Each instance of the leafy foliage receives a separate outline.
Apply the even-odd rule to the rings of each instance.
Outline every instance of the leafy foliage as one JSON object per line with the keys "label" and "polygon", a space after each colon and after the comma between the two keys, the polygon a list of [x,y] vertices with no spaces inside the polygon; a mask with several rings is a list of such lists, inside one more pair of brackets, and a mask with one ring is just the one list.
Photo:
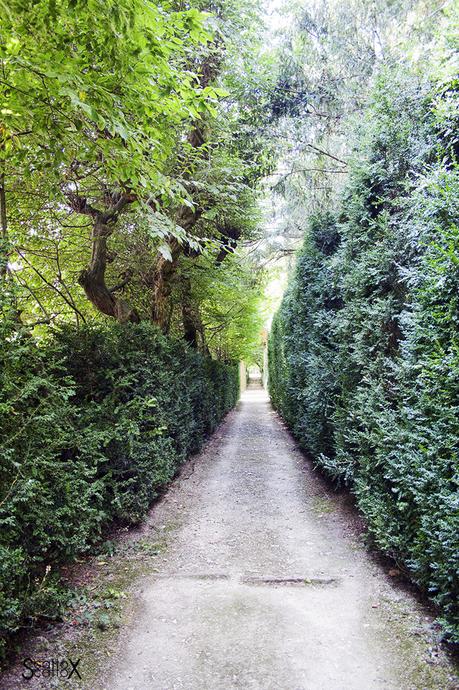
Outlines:
{"label": "leafy foliage", "polygon": [[163,172],[161,166],[175,144],[176,126],[211,105],[207,96],[215,96],[213,91],[202,93],[196,84],[195,75],[185,69],[186,54],[193,45],[209,41],[210,35],[203,26],[204,15],[196,9],[172,13],[170,7],[137,0],[105,3],[67,0],[52,3],[45,1],[32,3],[12,0],[4,4],[4,20],[2,24],[2,137],[12,175],[21,174],[23,181],[33,179],[39,185],[44,175],[53,195],[59,195],[62,187],[100,186],[101,178],[107,186],[125,184],[133,193],[156,185]]}
{"label": "leafy foliage", "polygon": [[206,331],[206,342],[209,349],[219,359],[225,360],[232,359],[243,361],[249,364],[259,360],[261,344],[260,334],[263,328],[264,312],[263,284],[264,276],[262,271],[254,271],[254,266],[244,256],[241,251],[230,256],[216,267],[211,258],[204,256],[192,261],[182,261],[178,278],[178,290],[182,278],[186,276],[190,279],[192,287],[192,299],[199,304],[203,325]]}
{"label": "leafy foliage", "polygon": [[[1,272],[22,289],[16,292],[17,317],[31,328],[73,320],[77,324],[107,315],[121,321],[151,320],[164,332],[191,340],[202,352],[224,350],[205,343],[206,336],[215,341],[213,330],[207,332],[200,310],[208,296],[184,282],[179,286],[179,263],[197,259],[209,285],[217,285],[221,275],[220,265],[241,245],[242,250],[258,237],[257,183],[274,162],[263,125],[269,103],[270,64],[267,59],[260,70],[259,6],[235,0],[200,1],[184,6],[140,0],[108,3],[67,0],[50,3],[46,0],[31,3],[12,0],[5,3],[5,19],[0,29],[1,110],[0,145]],[[234,323],[227,343],[236,341]],[[217,325],[225,332],[228,321],[223,318]],[[232,306],[222,304],[222,315]],[[259,327],[255,317],[250,330]]]}

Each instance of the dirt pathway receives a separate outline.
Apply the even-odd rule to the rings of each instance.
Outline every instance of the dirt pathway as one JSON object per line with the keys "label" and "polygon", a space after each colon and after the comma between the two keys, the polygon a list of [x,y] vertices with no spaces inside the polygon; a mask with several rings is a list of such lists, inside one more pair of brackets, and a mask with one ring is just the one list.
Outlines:
{"label": "dirt pathway", "polygon": [[264,390],[247,390],[237,410],[233,412],[190,471],[175,484],[155,513],[155,521],[166,521],[179,511],[182,516],[158,569],[143,582],[136,614],[127,630],[122,631],[119,652],[99,687],[109,690],[233,690],[421,690],[454,688],[447,662],[429,656],[426,615],[411,595],[400,589],[359,543],[348,512],[326,491],[323,481],[316,476],[271,408]]}

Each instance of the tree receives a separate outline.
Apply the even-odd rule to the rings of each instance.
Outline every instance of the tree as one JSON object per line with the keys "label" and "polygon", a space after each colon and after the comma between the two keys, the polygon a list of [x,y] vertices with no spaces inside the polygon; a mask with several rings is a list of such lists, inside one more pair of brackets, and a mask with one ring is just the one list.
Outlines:
{"label": "tree", "polygon": [[[77,324],[103,315],[124,322],[148,319],[206,351],[206,336],[191,279],[185,279],[179,265],[209,254],[214,258],[204,263],[208,272],[218,268],[237,248],[256,238],[258,181],[273,165],[272,148],[266,142],[266,117],[269,107],[270,62],[267,58],[260,73],[258,64],[260,45],[257,8],[235,0],[197,3],[191,8],[174,11],[170,4],[155,5],[141,1],[118,5],[110,22],[103,22],[99,5],[67,1],[51,7],[48,2],[34,3],[32,11],[26,3],[10,3],[8,18],[2,29],[5,47],[2,58],[5,111],[3,169],[7,209],[9,277],[22,287],[17,308],[25,324],[52,323],[75,319]],[[57,23],[59,27],[48,41],[49,27]],[[179,270],[181,287],[176,290]]]}
{"label": "tree", "polygon": [[206,44],[212,37],[205,27],[205,15],[196,9],[174,12],[169,7],[141,1],[114,3],[64,1],[52,4],[44,0],[37,3],[9,2],[2,27],[1,80],[2,101],[2,215],[10,218],[10,243],[12,247],[25,245],[30,237],[37,237],[37,225],[47,224],[50,237],[56,234],[54,226],[64,219],[79,231],[83,224],[77,217],[84,216],[91,224],[91,256],[78,278],[88,298],[98,310],[121,321],[138,319],[136,311],[117,295],[119,288],[106,286],[106,271],[110,258],[108,242],[121,215],[135,205],[137,214],[145,215],[186,195],[184,188],[167,171],[182,130],[206,110],[212,110],[217,94],[210,88],[200,85],[198,76],[188,69],[189,53]]}

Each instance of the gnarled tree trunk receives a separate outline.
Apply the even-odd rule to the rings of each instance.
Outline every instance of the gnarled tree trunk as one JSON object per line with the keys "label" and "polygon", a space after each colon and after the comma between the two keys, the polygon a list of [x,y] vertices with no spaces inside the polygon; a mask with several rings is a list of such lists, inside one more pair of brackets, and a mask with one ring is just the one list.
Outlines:
{"label": "gnarled tree trunk", "polygon": [[105,274],[107,263],[107,238],[112,234],[112,230],[100,217],[95,219],[92,235],[92,254],[89,266],[80,273],[78,281],[85,291],[86,296],[99,311],[114,318],[120,322],[139,322],[139,317],[136,311],[124,300],[116,296],[115,289],[108,289],[105,280]]}
{"label": "gnarled tree trunk", "polygon": [[202,325],[198,307],[194,302],[192,296],[192,290],[191,281],[188,275],[182,277],[181,286],[181,298],[182,320],[185,341],[194,348],[198,348],[198,334],[202,336]]}
{"label": "gnarled tree trunk", "polygon": [[88,204],[86,199],[74,194],[68,194],[68,198],[72,207],[75,211],[93,217],[93,225],[91,237],[92,251],[90,263],[79,275],[78,281],[83,288],[87,297],[100,312],[114,318],[121,323],[130,322],[139,322],[139,316],[136,310],[129,305],[126,301],[116,296],[116,292],[123,288],[129,279],[124,280],[121,284],[110,289],[106,284],[105,276],[108,259],[107,241],[113,232],[113,226],[124,207],[136,199],[128,194],[118,195],[113,204],[108,210],[104,212],[97,209]]}

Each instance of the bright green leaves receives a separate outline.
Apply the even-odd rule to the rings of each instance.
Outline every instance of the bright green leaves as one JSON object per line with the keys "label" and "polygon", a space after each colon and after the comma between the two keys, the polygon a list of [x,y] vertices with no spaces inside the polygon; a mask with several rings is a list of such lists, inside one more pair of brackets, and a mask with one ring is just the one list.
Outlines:
{"label": "bright green leaves", "polygon": [[[8,3],[9,11],[2,25],[0,39],[3,77],[0,86],[3,137],[9,139],[16,134],[26,132],[34,169],[40,168],[56,155],[65,167],[80,162],[79,179],[81,184],[92,175],[92,166],[97,165],[106,183],[124,185],[135,191],[149,186],[153,191],[156,181],[156,170],[161,169],[174,148],[179,126],[195,117],[206,107],[214,111],[215,92],[200,90],[196,79],[184,68],[188,51],[209,41],[211,37],[204,25],[206,16],[197,10],[169,13],[159,5],[141,0],[115,2],[58,2],[53,5],[44,0],[31,6],[18,1]],[[64,168],[59,177],[70,177]]]}
{"label": "bright green leaves", "polygon": [[180,269],[180,274],[190,276],[194,302],[199,304],[201,316],[205,328],[207,345],[217,358],[236,361],[243,360],[249,363],[261,364],[262,354],[261,334],[266,316],[264,312],[264,299],[263,290],[266,277],[261,270],[256,270],[249,258],[242,252],[228,254],[223,262],[216,266],[214,256],[202,256],[192,262],[183,259]]}
{"label": "bright green leaves", "polygon": [[[266,171],[269,157],[264,118],[267,110],[257,104],[266,98],[267,68],[260,72],[258,62],[260,46],[254,8],[239,0],[218,0],[214,17],[201,10],[203,3],[182,4],[144,0],[10,0],[0,31],[0,93],[2,157],[5,166],[8,224],[13,280],[21,285],[20,308],[24,324],[49,319],[50,323],[93,318],[96,312],[81,283],[82,273],[90,264],[94,248],[94,220],[99,212],[106,217],[121,195],[126,204],[110,218],[104,277],[108,291],[135,307],[141,319],[153,318],[155,262],[168,263],[178,254],[209,255],[205,260],[206,281],[198,281],[197,298],[207,311],[214,298],[225,315],[224,304],[247,291],[254,306],[257,286],[249,282],[250,267],[238,274],[234,265],[220,270],[220,264],[237,242],[249,242],[259,237],[256,183]],[[228,319],[226,340],[222,332],[212,340],[227,357],[240,353],[240,338]],[[179,297],[171,298],[171,332],[182,336]],[[255,307],[245,321],[251,337],[260,327]],[[232,289],[226,291],[224,281],[231,276]],[[239,321],[238,334],[243,333],[243,320]]]}
{"label": "bright green leaves", "polygon": [[[117,193],[129,196],[129,207],[136,211],[134,226],[148,221],[151,207],[164,215],[182,203],[193,203],[180,180],[189,171],[182,169],[180,155],[188,134],[200,119],[210,120],[216,115],[219,97],[227,91],[200,84],[202,65],[214,48],[207,15],[194,8],[172,12],[170,3],[159,4],[148,0],[66,0],[26,2],[22,0],[10,0],[0,27],[0,164],[6,180],[8,228],[14,266],[13,278],[28,285],[37,299],[31,316],[32,294],[24,293],[24,318],[33,322],[36,312],[42,317],[43,289],[46,295],[44,309],[54,318],[68,318],[68,301],[80,300],[78,276],[91,255],[89,224],[78,219],[79,212],[71,202],[71,196],[86,200],[94,210],[108,209]],[[58,268],[53,244],[74,246],[73,258],[66,250],[59,257],[66,262]],[[185,233],[170,217],[169,234],[184,240]],[[114,283],[127,267],[115,265],[112,270]],[[125,226],[127,246],[135,234],[132,227]],[[151,257],[151,246],[145,246],[143,261]],[[60,281],[65,280],[67,288],[62,292]],[[128,258],[130,247],[122,248]],[[152,231],[150,237],[162,237]],[[56,294],[61,303],[57,309]],[[42,275],[40,290],[36,289]],[[195,159],[202,154],[197,149]]]}

